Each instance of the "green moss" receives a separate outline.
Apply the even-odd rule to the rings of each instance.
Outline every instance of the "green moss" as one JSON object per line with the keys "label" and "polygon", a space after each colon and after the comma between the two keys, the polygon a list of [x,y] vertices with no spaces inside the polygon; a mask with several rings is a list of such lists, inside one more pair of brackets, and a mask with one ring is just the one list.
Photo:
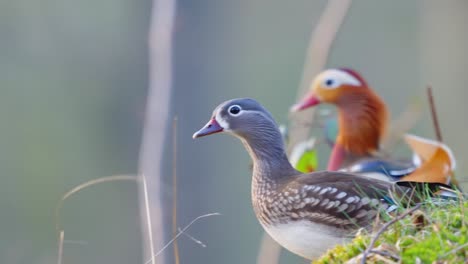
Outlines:
{"label": "green moss", "polygon": [[[415,216],[409,216],[398,222],[392,225],[384,232],[379,237],[375,246],[383,245],[387,245],[395,249],[402,263],[415,263],[418,258],[423,263],[432,263],[439,261],[450,263],[464,263],[468,256],[468,201],[446,201],[438,202],[428,201],[418,212],[419,217],[417,222]],[[319,264],[344,263],[352,258],[359,256],[368,246],[372,238],[376,234],[361,234],[349,243],[345,245],[340,245],[326,253],[322,258],[312,263]],[[380,261],[373,259],[368,259],[366,263],[379,263]],[[379,256],[394,261],[396,261],[388,256]]]}
{"label": "green moss", "polygon": [[349,243],[345,245],[340,245],[329,251],[320,259],[312,263],[315,264],[328,264],[343,263],[347,260],[352,258],[358,255],[363,252],[366,248],[369,241],[369,237],[367,236],[359,235]]}

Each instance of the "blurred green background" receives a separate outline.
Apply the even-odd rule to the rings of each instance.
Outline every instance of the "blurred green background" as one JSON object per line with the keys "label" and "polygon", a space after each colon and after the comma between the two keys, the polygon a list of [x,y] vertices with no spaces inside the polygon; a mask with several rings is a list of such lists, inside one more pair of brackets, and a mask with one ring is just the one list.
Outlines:
{"label": "blurred green background", "polygon": [[[0,263],[57,263],[57,236],[54,210],[63,194],[80,183],[103,176],[136,172],[139,146],[148,82],[147,32],[149,27],[151,1],[102,0],[96,1],[7,0],[0,2],[0,147],[0,173],[3,180],[0,189]],[[171,116],[178,115],[179,226],[183,226],[199,215],[217,211],[223,216],[207,218],[196,224],[187,232],[207,245],[205,249],[183,236],[179,239],[182,263],[255,263],[262,231],[251,209],[249,157],[237,139],[226,136],[215,136],[193,141],[190,135],[207,122],[213,108],[222,101],[235,97],[254,97],[263,103],[281,123],[287,122],[288,108],[295,100],[310,34],[327,1],[242,0],[238,1],[201,0],[197,1],[178,1],[174,45],[174,81]],[[467,118],[468,46],[467,15],[468,1],[379,1],[361,0],[354,2],[334,44],[328,66],[347,66],[357,69],[389,104],[393,117],[399,116],[408,103],[418,99],[423,103],[423,115],[412,132],[434,139],[434,134],[425,97],[425,86],[432,83],[445,142],[452,147],[458,159],[458,174],[466,189],[468,164]],[[118,182],[90,187],[66,201],[60,215],[61,226],[65,231],[64,263],[144,263],[141,252],[137,187],[133,182]],[[167,207],[171,201],[171,147],[167,143],[162,198]],[[282,254],[282,263],[306,263],[286,252]],[[328,152],[322,145],[321,156],[327,158]]]}

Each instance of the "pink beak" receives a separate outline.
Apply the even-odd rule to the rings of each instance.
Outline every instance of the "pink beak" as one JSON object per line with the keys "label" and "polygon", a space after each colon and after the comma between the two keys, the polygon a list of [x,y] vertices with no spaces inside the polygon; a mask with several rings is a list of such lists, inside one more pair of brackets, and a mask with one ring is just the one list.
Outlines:
{"label": "pink beak", "polygon": [[193,134],[193,139],[209,135],[216,133],[222,132],[224,129],[219,124],[216,120],[215,118],[212,118],[205,126]]}
{"label": "pink beak", "polygon": [[305,97],[302,101],[292,106],[290,110],[292,112],[297,112],[303,110],[321,103],[321,101],[312,93],[309,94],[309,95]]}

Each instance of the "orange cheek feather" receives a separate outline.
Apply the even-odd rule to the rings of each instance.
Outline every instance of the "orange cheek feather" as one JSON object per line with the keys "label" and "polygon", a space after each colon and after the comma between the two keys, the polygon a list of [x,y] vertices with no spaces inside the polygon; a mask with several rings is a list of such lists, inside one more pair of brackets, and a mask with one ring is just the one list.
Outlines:
{"label": "orange cheek feather", "polygon": [[342,90],[342,96],[337,100],[337,104],[339,115],[339,134],[337,138],[337,143],[341,145],[348,152],[358,155],[366,155],[371,154],[379,149],[380,142],[385,135],[387,127],[388,112],[384,103],[379,97],[369,90],[365,88],[358,93],[355,87]]}
{"label": "orange cheek feather", "polygon": [[340,88],[332,89],[326,89],[319,86],[315,89],[314,88],[314,92],[319,99],[323,102],[328,103],[335,103],[339,97],[340,95]]}

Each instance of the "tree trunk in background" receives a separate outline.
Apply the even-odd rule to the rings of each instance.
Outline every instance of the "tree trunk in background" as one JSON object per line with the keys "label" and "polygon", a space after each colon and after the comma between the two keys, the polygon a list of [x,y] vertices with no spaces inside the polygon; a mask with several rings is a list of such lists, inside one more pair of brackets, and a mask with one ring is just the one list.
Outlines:
{"label": "tree trunk in background", "polygon": [[[468,20],[466,13],[468,6],[468,1],[434,1],[422,1],[420,19],[421,83],[421,90],[428,84],[432,85],[434,90],[434,98],[437,108],[444,142],[452,148],[457,159],[457,169],[461,185],[466,188],[466,174],[468,158],[468,144],[466,138],[466,134],[459,131],[468,131],[468,119],[466,115],[468,108],[466,101],[468,97],[468,91],[467,87],[468,79],[467,71],[468,67],[468,31],[466,27]],[[427,134],[422,136],[436,137],[429,129]]]}
{"label": "tree trunk in background", "polygon": [[[163,218],[163,211],[160,187],[162,168],[164,144],[168,122],[169,103],[172,85],[172,33],[175,10],[175,0],[153,0],[151,27],[149,35],[149,49],[150,79],[146,110],[146,117],[144,125],[142,142],[140,153],[139,175],[142,179],[139,185],[141,218],[141,223],[144,251],[143,264],[152,259],[151,263],[165,263],[164,252],[157,253],[163,246],[164,237]],[[155,252],[157,256],[153,259]]]}

